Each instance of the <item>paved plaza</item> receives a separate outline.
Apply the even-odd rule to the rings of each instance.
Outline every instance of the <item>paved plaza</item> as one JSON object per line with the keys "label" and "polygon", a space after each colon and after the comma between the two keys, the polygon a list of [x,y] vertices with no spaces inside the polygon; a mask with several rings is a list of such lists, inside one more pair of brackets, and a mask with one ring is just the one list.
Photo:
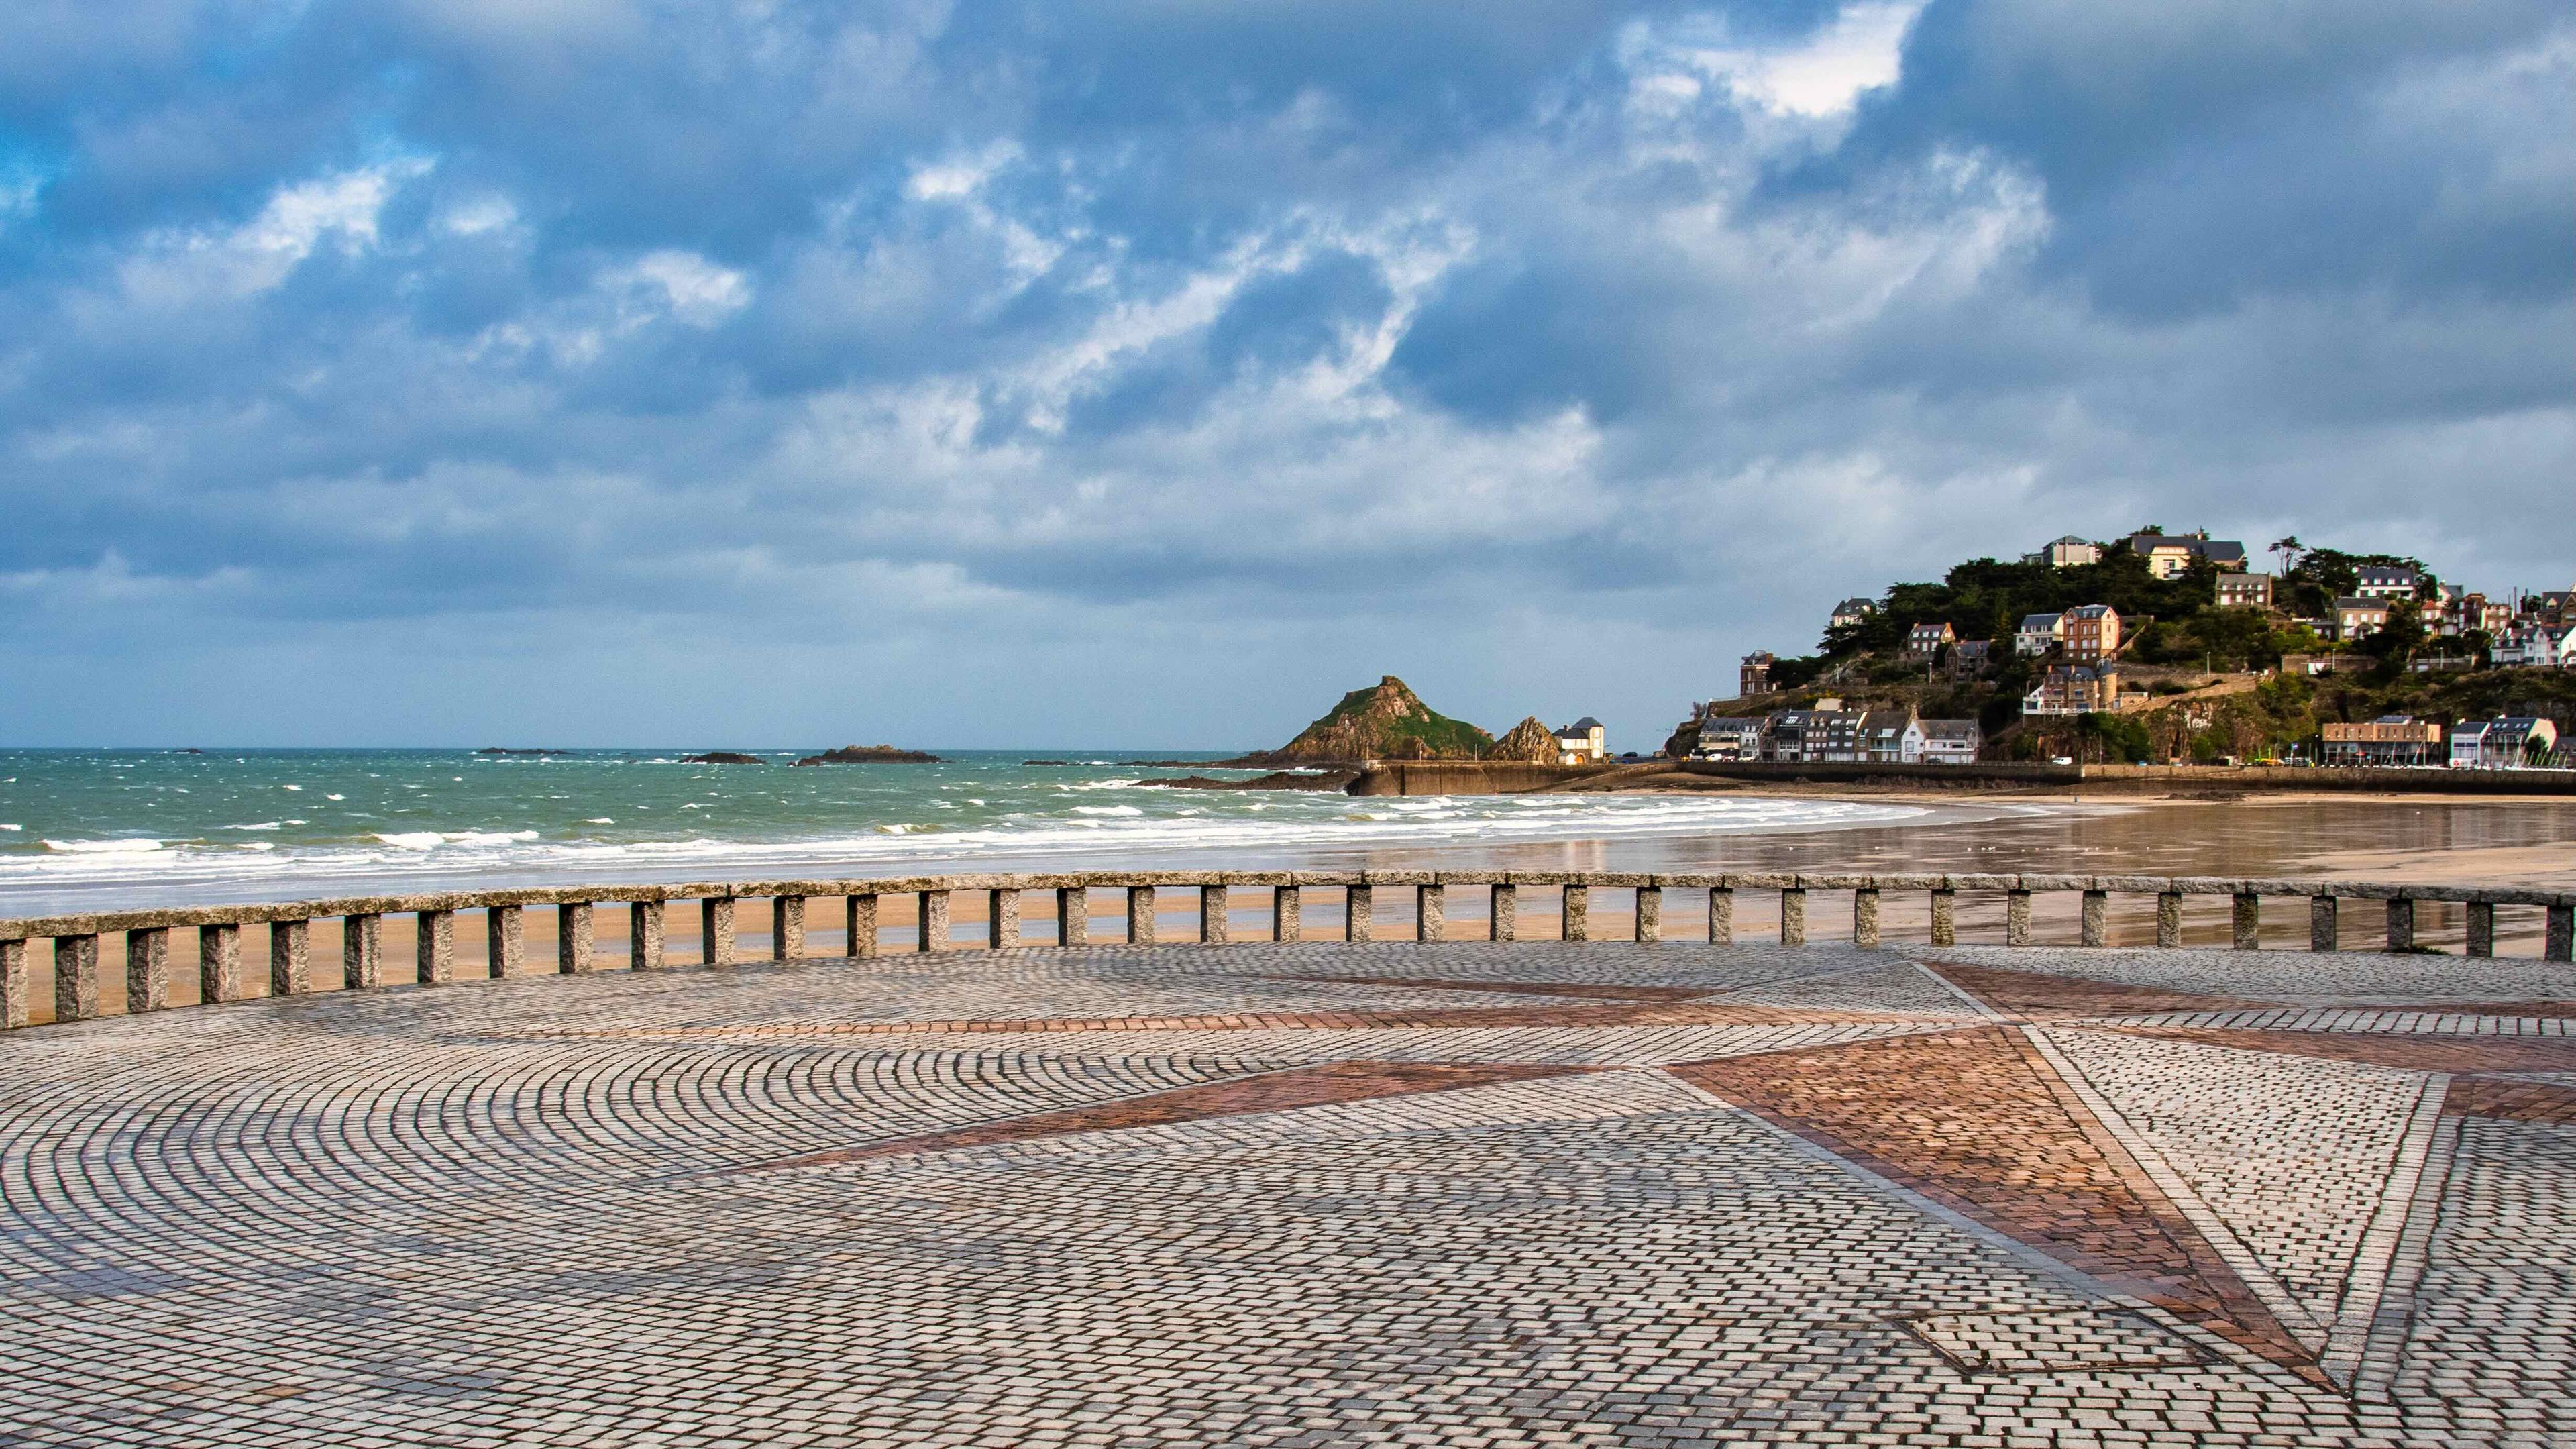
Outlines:
{"label": "paved plaza", "polygon": [[874,1444],[2576,1444],[2576,973],[2528,959],[2178,950],[1888,949],[1556,942],[1046,948],[389,989],[37,1028],[1,1040],[0,1445],[684,1446]]}

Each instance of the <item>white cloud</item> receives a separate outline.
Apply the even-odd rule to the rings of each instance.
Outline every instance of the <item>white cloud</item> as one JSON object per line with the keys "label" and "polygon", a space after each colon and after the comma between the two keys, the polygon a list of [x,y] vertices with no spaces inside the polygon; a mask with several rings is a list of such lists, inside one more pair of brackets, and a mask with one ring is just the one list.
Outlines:
{"label": "white cloud", "polygon": [[278,188],[252,219],[232,228],[166,232],[148,241],[122,269],[121,279],[129,296],[146,303],[174,305],[218,297],[243,298],[277,288],[326,241],[351,254],[368,250],[378,243],[378,215],[398,187],[432,169],[427,159],[408,158],[323,176]]}
{"label": "white cloud", "polygon": [[632,263],[610,270],[602,280],[612,290],[628,293],[659,293],[659,308],[686,325],[703,328],[715,326],[750,303],[752,291],[745,273],[716,264],[699,254],[674,248],[649,252]]}

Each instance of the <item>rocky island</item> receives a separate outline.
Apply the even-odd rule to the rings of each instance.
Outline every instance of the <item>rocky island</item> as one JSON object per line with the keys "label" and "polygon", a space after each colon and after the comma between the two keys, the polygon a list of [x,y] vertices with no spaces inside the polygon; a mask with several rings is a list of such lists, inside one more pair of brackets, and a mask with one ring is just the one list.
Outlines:
{"label": "rocky island", "polygon": [[1353,763],[1370,760],[1471,760],[1484,758],[1495,745],[1494,737],[1473,724],[1443,716],[1430,709],[1401,679],[1387,674],[1376,686],[1350,691],[1336,705],[1281,748],[1228,763],[1265,766]]}
{"label": "rocky island", "polygon": [[795,760],[795,766],[885,763],[940,763],[941,757],[925,752],[902,749],[886,744],[871,745],[846,745]]}
{"label": "rocky island", "polygon": [[681,762],[730,765],[765,765],[767,761],[757,756],[743,753],[726,751],[711,751],[705,753],[683,756]]}

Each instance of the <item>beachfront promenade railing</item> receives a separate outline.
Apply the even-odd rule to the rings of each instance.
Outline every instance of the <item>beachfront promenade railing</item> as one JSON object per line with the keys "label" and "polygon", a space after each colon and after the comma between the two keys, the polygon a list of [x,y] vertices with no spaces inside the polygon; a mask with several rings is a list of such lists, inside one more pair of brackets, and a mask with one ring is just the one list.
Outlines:
{"label": "beachfront promenade railing", "polygon": [[[171,932],[194,930],[200,1004],[313,991],[312,923],[341,922],[341,987],[349,989],[458,980],[457,921],[464,912],[483,917],[487,977],[526,974],[523,912],[532,907],[556,910],[556,971],[582,975],[617,963],[597,952],[597,911],[623,907],[632,969],[675,966],[664,946],[666,913],[673,903],[699,905],[698,962],[709,967],[740,963],[734,917],[742,900],[770,902],[769,960],[806,960],[808,906],[838,900],[847,926],[838,958],[882,955],[879,901],[909,896],[918,926],[898,948],[919,951],[1090,942],[1093,891],[1124,892],[1125,929],[1104,942],[1155,944],[1163,890],[1197,891],[1194,940],[1214,944],[1230,940],[1235,891],[1268,892],[1268,940],[1301,941],[1307,892],[1338,893],[1344,941],[1379,940],[1374,908],[1380,892],[1413,892],[1413,940],[1446,941],[1449,892],[1486,891],[1486,939],[1515,941],[1524,891],[1554,893],[1560,940],[1664,940],[1662,903],[1670,892],[1705,894],[1707,943],[1733,944],[1738,893],[1773,896],[1780,943],[1804,945],[1810,893],[1848,893],[1853,945],[1879,948],[1881,897],[1895,893],[1925,897],[1929,945],[1958,945],[1958,898],[2001,899],[2003,945],[2034,945],[2033,897],[2076,895],[2076,945],[2109,945],[2110,899],[2153,897],[2156,946],[2181,945],[2186,897],[2228,897],[2231,946],[2259,949],[2266,899],[2304,900],[2312,951],[2343,949],[2343,904],[2382,904],[2384,950],[2416,950],[2416,907],[2433,902],[2465,906],[2465,955],[2493,956],[2498,909],[2539,911],[2545,960],[2570,961],[2576,892],[2343,881],[2050,875],[1679,874],[1367,871],[1363,872],[1147,872],[772,881],[513,889],[0,919],[0,1016],[11,1029],[31,1022],[33,942],[50,941],[56,1021],[102,1016],[101,938],[123,935],[126,1013],[160,1010],[174,1003]],[[1633,891],[1632,935],[1601,938],[1592,932],[1592,891]],[[953,941],[952,900],[970,891],[983,894],[988,926],[982,943]],[[244,970],[242,927],[265,925],[269,964],[264,993]],[[1028,892],[1052,893],[1053,935],[1028,941],[1021,899]],[[387,916],[414,920],[412,959],[397,966],[383,948]]]}

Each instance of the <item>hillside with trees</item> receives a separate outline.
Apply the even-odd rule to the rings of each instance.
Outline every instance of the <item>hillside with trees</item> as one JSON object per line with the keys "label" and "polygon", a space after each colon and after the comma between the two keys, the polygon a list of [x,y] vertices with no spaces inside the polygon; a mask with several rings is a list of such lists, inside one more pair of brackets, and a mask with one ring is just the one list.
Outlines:
{"label": "hillside with trees", "polygon": [[[2321,725],[2400,713],[2447,720],[2527,711],[2565,723],[2576,716],[2576,679],[2562,671],[2489,668],[2491,640],[2479,632],[2438,639],[2426,628],[2427,604],[2438,599],[2439,580],[2415,558],[2305,548],[2293,537],[2273,544],[2276,608],[2221,607],[2214,601],[2219,568],[2198,558],[2173,577],[2159,579],[2125,538],[2103,548],[2099,562],[2054,566],[2042,560],[1963,562],[1935,582],[1903,582],[1887,588],[1870,617],[1826,629],[1815,654],[1777,660],[1770,672],[1778,692],[1716,703],[1715,715],[1757,715],[1837,696],[1852,708],[1911,707],[1926,718],[1976,718],[1986,732],[1988,757],[2143,761],[2312,757]],[[2144,708],[2122,713],[2022,719],[2021,704],[2047,660],[2017,656],[2013,641],[2022,618],[2108,603],[2123,619],[2123,684],[2150,697]],[[2301,619],[2323,619],[2372,565],[2411,567],[2422,577],[2417,599],[2393,602],[2388,627],[2348,645],[2333,644]],[[1948,624],[1960,641],[1992,640],[1991,663],[1975,676],[1952,678],[1948,649],[1930,661],[1906,657],[1905,642],[1917,624]],[[2334,672],[2313,677],[2275,673],[2290,654],[2329,659]],[[2412,663],[2427,653],[2467,660],[2469,667],[2421,673]],[[1666,747],[1686,751],[1696,725],[1687,725]]]}

